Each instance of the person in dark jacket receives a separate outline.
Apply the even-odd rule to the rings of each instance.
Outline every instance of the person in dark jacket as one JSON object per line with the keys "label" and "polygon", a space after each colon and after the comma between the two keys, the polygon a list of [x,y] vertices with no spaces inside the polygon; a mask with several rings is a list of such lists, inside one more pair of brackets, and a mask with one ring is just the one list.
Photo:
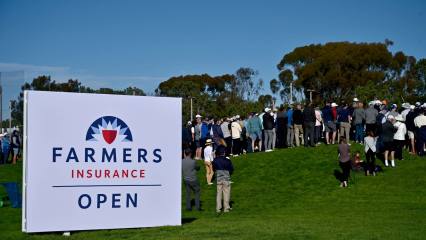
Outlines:
{"label": "person in dark jacket", "polygon": [[[231,183],[231,176],[234,170],[233,165],[230,159],[225,156],[225,146],[219,145],[216,151],[216,156],[212,162],[214,171],[216,175],[217,186],[216,209],[217,213],[221,212],[223,206],[223,212],[229,212],[231,209],[230,205]],[[222,199],[224,204],[222,206]]]}
{"label": "person in dark jacket", "polygon": [[265,112],[263,116],[263,123],[265,139],[264,145],[265,143],[265,152],[269,152],[272,151],[273,147],[273,133],[274,123],[274,119],[271,113],[271,109],[269,108],[265,108]]}
{"label": "person in dark jacket", "polygon": [[200,185],[197,176],[197,172],[200,168],[196,163],[196,161],[191,158],[191,156],[192,152],[190,148],[186,148],[184,151],[184,158],[182,161],[182,173],[185,187],[186,191],[186,210],[190,211],[192,210],[191,201],[191,192],[193,192],[195,196],[195,205],[197,210],[201,210],[200,205]]}
{"label": "person in dark jacket", "polygon": [[316,118],[315,115],[315,111],[312,105],[312,103],[309,103],[305,108],[303,112],[303,116],[304,136],[304,146],[306,147],[310,146],[313,147],[315,146],[314,141],[314,130]]}
{"label": "person in dark jacket", "polygon": [[405,121],[407,129],[407,134],[410,141],[410,154],[414,155],[416,154],[415,145],[416,132],[416,128],[414,124],[414,120],[417,116],[417,114],[414,110],[414,106],[412,104],[410,107],[410,111],[406,116],[406,121]]}
{"label": "person in dark jacket", "polygon": [[397,129],[394,127],[393,123],[395,122],[395,118],[391,115],[390,114],[387,118],[386,122],[382,125],[381,138],[383,145],[385,164],[386,167],[390,166],[389,165],[388,161],[390,156],[391,166],[395,168],[395,163],[394,159],[395,149],[393,142],[394,135]]}

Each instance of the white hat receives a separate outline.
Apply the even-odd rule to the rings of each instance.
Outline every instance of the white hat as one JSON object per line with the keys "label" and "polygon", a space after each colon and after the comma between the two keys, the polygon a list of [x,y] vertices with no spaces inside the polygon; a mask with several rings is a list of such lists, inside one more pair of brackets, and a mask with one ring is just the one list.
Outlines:
{"label": "white hat", "polygon": [[420,106],[423,108],[426,108],[426,103],[423,103],[424,104]]}
{"label": "white hat", "polygon": [[420,106],[422,104],[420,102],[416,102],[415,105],[416,106]]}
{"label": "white hat", "polygon": [[212,143],[212,140],[211,139],[207,139],[205,145],[208,145]]}
{"label": "white hat", "polygon": [[375,100],[375,104],[381,105],[383,103],[379,100]]}
{"label": "white hat", "polygon": [[413,110],[415,109],[415,106],[414,105],[410,105],[410,109]]}
{"label": "white hat", "polygon": [[353,97],[353,102],[359,102],[359,99],[355,97],[354,99]]}
{"label": "white hat", "polygon": [[235,118],[236,119],[240,119],[240,115],[236,115]]}
{"label": "white hat", "polygon": [[272,111],[271,110],[271,109],[267,107],[263,110],[266,112]]}
{"label": "white hat", "polygon": [[397,108],[397,104],[392,104],[392,108]]}
{"label": "white hat", "polygon": [[198,114],[194,117],[198,118],[202,118],[202,116]]}
{"label": "white hat", "polygon": [[395,119],[395,117],[393,115],[389,114],[387,118],[388,120]]}
{"label": "white hat", "polygon": [[397,115],[395,118],[395,120],[399,121],[403,122],[401,121],[405,121],[404,120],[401,114]]}
{"label": "white hat", "polygon": [[187,124],[190,125],[193,123],[190,121],[188,121]]}
{"label": "white hat", "polygon": [[338,105],[337,104],[333,102],[331,105],[331,107],[337,107]]}

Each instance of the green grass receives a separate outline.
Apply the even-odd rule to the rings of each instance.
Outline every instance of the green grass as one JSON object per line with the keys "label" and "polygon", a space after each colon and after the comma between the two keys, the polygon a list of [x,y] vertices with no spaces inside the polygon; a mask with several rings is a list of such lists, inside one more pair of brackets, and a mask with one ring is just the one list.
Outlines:
{"label": "green grass", "polygon": [[[74,232],[69,239],[282,239],[426,239],[426,159],[405,155],[405,161],[397,162],[397,169],[386,169],[376,177],[366,177],[361,173],[356,173],[347,189],[338,188],[339,183],[332,174],[337,167],[336,145],[305,149],[301,148],[279,150],[269,153],[255,153],[233,159],[235,170],[232,187],[233,211],[227,214],[215,215],[215,186],[206,186],[203,167],[199,174],[202,185],[202,203],[204,211],[183,212],[183,225],[179,227],[168,227]],[[0,239],[56,239],[61,237],[59,233],[28,234],[20,233],[21,210],[3,206],[0,210]],[[0,180],[17,179],[21,174],[21,166],[0,166]],[[352,150],[361,150],[361,145],[356,145]]]}

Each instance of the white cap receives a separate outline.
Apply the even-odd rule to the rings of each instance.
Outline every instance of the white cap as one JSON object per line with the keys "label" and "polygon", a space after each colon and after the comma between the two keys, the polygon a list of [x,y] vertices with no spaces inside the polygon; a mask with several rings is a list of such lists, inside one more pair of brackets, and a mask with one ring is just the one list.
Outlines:
{"label": "white cap", "polygon": [[414,105],[410,105],[410,109],[413,110],[415,109],[415,106]]}
{"label": "white cap", "polygon": [[235,118],[236,119],[240,119],[240,115],[236,115]]}
{"label": "white cap", "polygon": [[337,104],[333,102],[331,105],[331,107],[337,107],[338,105]]}
{"label": "white cap", "polygon": [[267,107],[263,110],[266,112],[272,111],[271,110],[271,109]]}
{"label": "white cap", "polygon": [[187,124],[190,125],[193,123],[190,121],[188,121]]}
{"label": "white cap", "polygon": [[198,114],[194,117],[198,118],[202,118],[202,116]]}
{"label": "white cap", "polygon": [[422,104],[420,102],[416,102],[415,105],[416,106],[420,106]]}
{"label": "white cap", "polygon": [[420,106],[423,108],[426,108],[426,103],[423,103],[424,104]]}
{"label": "white cap", "polygon": [[355,97],[354,99],[353,97],[353,102],[358,102],[359,100],[359,99]]}
{"label": "white cap", "polygon": [[406,109],[410,108],[410,104],[408,103],[403,103],[402,106],[405,110]]}

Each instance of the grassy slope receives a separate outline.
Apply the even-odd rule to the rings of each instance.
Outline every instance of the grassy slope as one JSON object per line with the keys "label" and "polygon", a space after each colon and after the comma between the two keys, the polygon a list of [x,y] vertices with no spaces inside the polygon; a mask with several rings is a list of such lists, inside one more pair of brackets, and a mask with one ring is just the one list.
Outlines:
{"label": "grassy slope", "polygon": [[[70,239],[215,239],[219,238],[244,239],[423,239],[426,234],[426,160],[406,155],[404,162],[397,162],[397,169],[385,169],[385,172],[376,177],[365,177],[360,173],[356,174],[349,189],[340,189],[332,171],[339,168],[336,161],[336,146],[323,146],[313,149],[298,148],[280,150],[270,153],[257,153],[233,159],[236,171],[233,177],[232,193],[233,211],[227,215],[215,215],[215,186],[207,186],[204,182],[204,169],[199,173],[202,184],[202,194],[203,212],[183,212],[183,227],[168,227],[141,229],[90,231],[73,233]],[[5,207],[0,209],[0,239],[32,238],[37,239],[55,239],[60,236],[56,233],[26,235],[20,232],[20,210]],[[11,166],[0,166],[0,176],[7,169],[8,177],[16,179],[20,167],[10,170]],[[360,145],[352,147],[361,150]]]}

